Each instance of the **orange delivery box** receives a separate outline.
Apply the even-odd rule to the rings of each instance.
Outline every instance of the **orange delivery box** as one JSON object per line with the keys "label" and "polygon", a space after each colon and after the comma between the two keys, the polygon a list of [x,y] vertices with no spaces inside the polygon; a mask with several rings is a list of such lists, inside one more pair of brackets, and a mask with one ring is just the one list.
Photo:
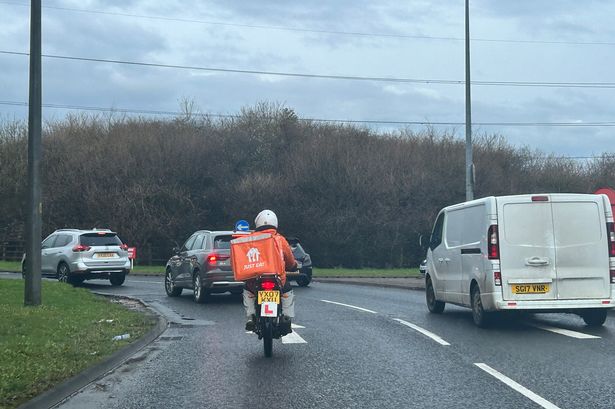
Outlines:
{"label": "orange delivery box", "polygon": [[267,273],[276,273],[284,269],[283,259],[273,236],[269,233],[259,233],[258,232],[231,240],[231,262],[235,280],[240,281],[245,281]]}

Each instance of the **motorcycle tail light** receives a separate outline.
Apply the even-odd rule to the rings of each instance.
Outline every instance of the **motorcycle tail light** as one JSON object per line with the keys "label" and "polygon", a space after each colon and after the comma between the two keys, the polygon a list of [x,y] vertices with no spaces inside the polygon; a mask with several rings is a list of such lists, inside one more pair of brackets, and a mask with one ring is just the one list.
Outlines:
{"label": "motorcycle tail light", "polygon": [[269,281],[265,281],[261,283],[261,288],[264,290],[268,290],[266,291],[273,290],[275,287],[275,282]]}

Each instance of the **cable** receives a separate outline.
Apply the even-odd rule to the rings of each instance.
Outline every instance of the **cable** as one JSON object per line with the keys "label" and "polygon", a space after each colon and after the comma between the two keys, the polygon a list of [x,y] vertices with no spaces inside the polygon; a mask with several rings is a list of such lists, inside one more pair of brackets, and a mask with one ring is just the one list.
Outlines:
{"label": "cable", "polygon": [[[297,32],[303,32],[319,34],[339,35],[382,38],[419,39],[450,41],[464,41],[465,38],[445,36],[434,36],[402,34],[328,30],[311,29],[296,27],[233,23],[194,19],[156,16],[115,12],[43,5],[42,8],[56,10],[104,15],[148,19],[152,20],[169,21],[210,25],[234,27],[273,30]],[[525,44],[551,44],[574,45],[603,45],[614,46],[615,42],[593,42],[571,41],[525,40],[499,39],[479,38],[471,38],[471,41],[476,42],[512,43]],[[0,4],[12,5],[29,7],[29,4],[9,1],[0,1]]]}
{"label": "cable", "polygon": [[[44,58],[90,62],[94,62],[149,67],[203,71],[244,74],[307,78],[341,80],[407,83],[456,85],[464,85],[466,81],[460,80],[424,79],[385,77],[358,76],[342,75],[297,73],[257,70],[234,69],[213,67],[191,66],[133,61],[95,58],[43,54]],[[586,88],[609,89],[615,88],[615,83],[611,82],[539,82],[517,81],[472,81],[471,84],[479,86],[501,86],[524,87],[569,88]],[[24,56],[29,56],[29,53],[4,50],[0,50],[0,54]]]}
{"label": "cable", "polygon": [[[436,122],[422,121],[382,120],[331,119],[329,118],[301,118],[305,121],[321,122],[325,123],[368,124],[399,125],[454,126],[463,126],[466,122],[452,122],[440,121]],[[57,109],[119,113],[144,114],[174,116],[180,116],[185,115],[185,113],[174,111],[115,108],[110,108],[91,106],[60,104],[47,103],[43,107]],[[593,122],[589,123],[565,122],[475,122],[472,126],[497,126],[520,127],[615,127],[615,122]],[[232,118],[237,119],[242,117],[240,115],[228,114],[209,114],[196,113],[191,115],[197,116],[221,118]],[[0,101],[0,105],[28,107],[29,103],[25,102],[4,100],[6,101]]]}

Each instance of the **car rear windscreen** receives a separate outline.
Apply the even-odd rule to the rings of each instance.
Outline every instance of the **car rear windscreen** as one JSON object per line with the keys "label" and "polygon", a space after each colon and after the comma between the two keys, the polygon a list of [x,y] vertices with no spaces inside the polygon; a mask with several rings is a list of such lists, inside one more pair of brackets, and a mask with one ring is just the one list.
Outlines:
{"label": "car rear windscreen", "polygon": [[226,235],[222,236],[216,236],[214,239],[213,244],[213,248],[216,249],[230,249],[230,241],[234,238],[230,235]]}
{"label": "car rear windscreen", "polygon": [[81,245],[93,247],[94,246],[118,246],[122,244],[121,240],[119,238],[115,233],[87,233],[80,236],[80,243]]}

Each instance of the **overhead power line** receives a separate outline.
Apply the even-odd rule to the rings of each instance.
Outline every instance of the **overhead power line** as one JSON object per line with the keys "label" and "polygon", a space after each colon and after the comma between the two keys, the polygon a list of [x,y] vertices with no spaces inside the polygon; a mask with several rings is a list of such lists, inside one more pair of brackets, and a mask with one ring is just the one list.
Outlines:
{"label": "overhead power line", "polygon": [[[57,109],[118,113],[172,116],[182,116],[187,114],[184,112],[159,110],[106,107],[63,104],[44,103],[42,107]],[[351,119],[343,119],[315,118],[301,118],[301,120],[327,123],[402,125],[445,126],[462,126],[466,122],[442,121],[415,121],[393,120]],[[479,126],[532,127],[615,127],[615,122],[588,122],[584,123],[574,122],[475,122],[474,125]],[[241,118],[241,115],[233,114],[193,113],[190,115],[217,118]],[[0,105],[28,107],[28,103],[19,101],[5,101],[0,101]]]}
{"label": "overhead power line", "polygon": [[[113,16],[136,18],[152,20],[167,21],[243,28],[310,33],[317,34],[337,35],[380,38],[417,39],[447,41],[464,41],[463,37],[445,36],[415,35],[410,34],[369,32],[314,29],[298,27],[252,24],[235,23],[209,20],[196,19],[177,17],[169,17],[107,11],[55,6],[46,5],[42,8],[54,10]],[[494,38],[471,38],[470,41],[491,43],[546,44],[577,45],[598,45],[615,46],[615,42],[539,40],[500,39]],[[28,3],[15,2],[11,1],[0,1],[0,4],[4,4],[29,7]]]}
{"label": "overhead power line", "polygon": [[[43,54],[42,58],[125,65],[200,71],[257,75],[266,75],[286,77],[294,77],[320,79],[402,83],[409,83],[455,85],[462,85],[466,82],[462,80],[430,79],[402,78],[398,77],[359,76],[345,75],[319,74],[288,72],[260,70],[180,65],[122,60],[83,57],[47,54]],[[542,82],[520,81],[471,81],[472,85],[483,86],[533,87],[560,88],[584,88],[611,89],[615,88],[615,83],[611,82]],[[22,56],[28,56],[30,53],[5,50],[0,50],[0,54]]]}

